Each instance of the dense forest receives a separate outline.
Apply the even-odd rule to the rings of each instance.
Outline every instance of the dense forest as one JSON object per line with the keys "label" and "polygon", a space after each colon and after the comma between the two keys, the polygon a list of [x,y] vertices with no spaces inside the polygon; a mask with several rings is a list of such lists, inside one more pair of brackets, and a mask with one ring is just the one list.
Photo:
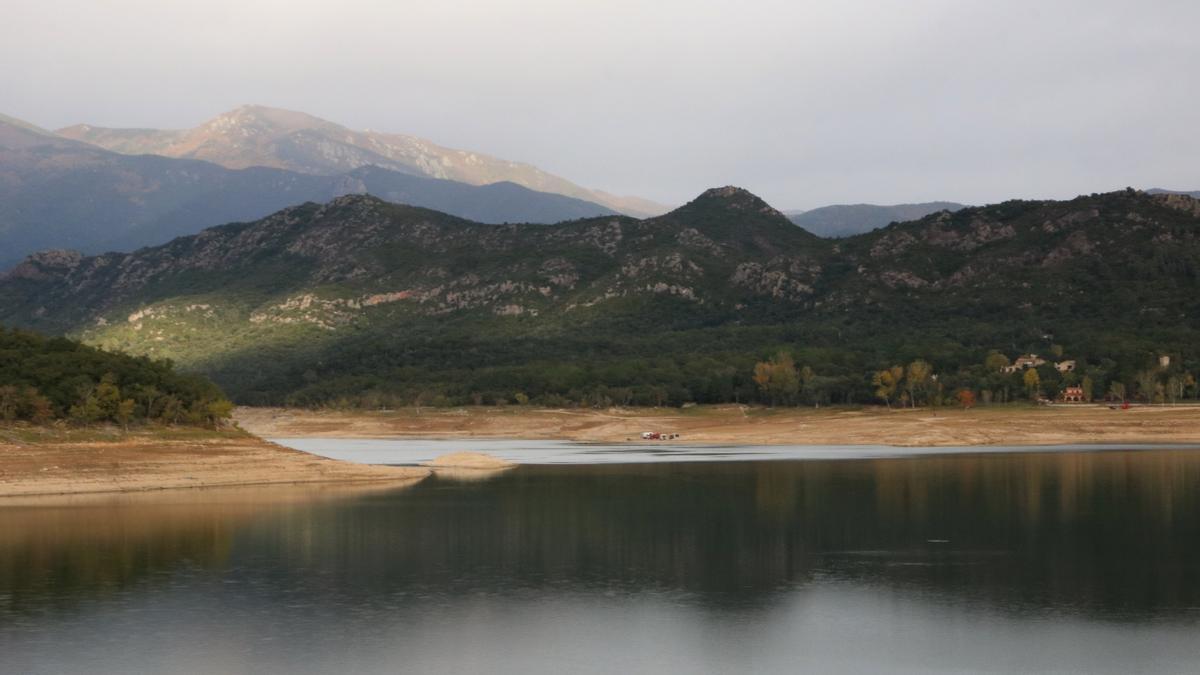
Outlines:
{"label": "dense forest", "polygon": [[21,420],[40,424],[64,419],[76,424],[115,423],[127,427],[131,424],[150,422],[169,424],[217,425],[230,416],[232,406],[216,385],[202,376],[177,373],[169,362],[105,351],[61,337],[46,337],[35,333],[0,328],[0,423]]}
{"label": "dense forest", "polygon": [[[754,403],[789,406],[822,406],[840,404],[874,404],[896,406],[977,405],[1058,400],[1067,387],[1079,387],[1086,401],[1173,403],[1200,397],[1194,361],[1137,348],[1109,352],[1119,359],[1067,351],[1059,344],[1046,344],[1046,363],[1005,373],[1015,356],[943,342],[895,346],[856,341],[839,346],[773,341],[770,349],[738,349],[780,335],[776,330],[713,329],[685,333],[674,344],[650,338],[608,342],[603,350],[594,336],[568,345],[548,341],[473,343],[467,340],[427,345],[406,355],[408,364],[395,363],[367,345],[336,355],[316,356],[296,380],[281,380],[276,386],[292,390],[283,401],[290,405],[382,408],[406,405],[535,404],[554,406],[677,406],[689,403]],[[522,357],[530,349],[542,358],[531,363]],[[1073,361],[1072,369],[1063,373],[1055,365]]]}

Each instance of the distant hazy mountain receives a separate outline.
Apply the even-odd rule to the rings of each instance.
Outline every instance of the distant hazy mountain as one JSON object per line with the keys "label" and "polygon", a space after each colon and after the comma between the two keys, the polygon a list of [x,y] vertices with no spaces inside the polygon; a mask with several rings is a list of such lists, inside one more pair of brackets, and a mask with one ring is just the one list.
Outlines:
{"label": "distant hazy mountain", "polygon": [[60,137],[51,132],[19,119],[0,114],[0,148],[14,149],[24,149],[32,147],[43,146],[74,148],[84,147],[84,144]]}
{"label": "distant hazy mountain", "polygon": [[636,197],[623,197],[587,189],[525,163],[508,161],[468,151],[446,148],[416,137],[372,131],[356,131],[304,113],[259,106],[242,106],[189,130],[117,129],[78,125],[58,130],[60,135],[124,154],[150,154],[209,161],[228,168],[273,167],[313,175],[338,175],[367,165],[399,172],[478,185],[507,181],[536,191],[554,193],[600,204],[619,212],[637,216],[656,215],[667,208]]}
{"label": "distant hazy mountain", "polygon": [[1150,194],[1179,194],[1189,196],[1196,199],[1200,199],[1200,191],[1182,191],[1170,190],[1159,188],[1153,188],[1145,191]]}
{"label": "distant hazy mountain", "polygon": [[91,253],[157,244],[219,223],[253,220],[290,205],[311,201],[323,202],[343,194],[369,192],[389,200],[427,207],[486,223],[519,222],[547,223],[615,213],[606,207],[557,194],[541,193],[508,182],[479,186],[368,167],[330,177],[262,167],[232,170],[209,162],[149,155],[124,155],[58,136],[22,121],[0,117],[0,271],[36,249],[67,247]]}
{"label": "distant hazy mountain", "polygon": [[929,214],[944,210],[952,212],[964,208],[964,205],[952,202],[930,202],[926,203],[891,205],[857,204],[851,205],[832,205],[805,211],[793,211],[785,212],[792,222],[821,237],[846,237],[864,233],[887,225],[893,222],[904,222],[919,219]]}

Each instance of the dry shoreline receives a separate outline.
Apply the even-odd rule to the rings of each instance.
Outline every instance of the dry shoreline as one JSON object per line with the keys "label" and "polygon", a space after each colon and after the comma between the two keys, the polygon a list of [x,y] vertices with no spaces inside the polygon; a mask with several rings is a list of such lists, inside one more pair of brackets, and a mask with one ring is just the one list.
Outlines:
{"label": "dry shoreline", "polygon": [[[514,406],[506,408],[408,409],[385,412],[314,411],[270,408],[239,408],[234,415],[243,429],[264,437],[384,438],[388,437],[552,439],[615,443],[640,440],[641,431],[678,432],[682,443],[940,446],[1050,445],[1083,443],[1200,444],[1200,406],[1139,407],[1116,411],[1104,406],[978,408],[973,410],[803,409],[768,409],[739,406],[710,406],[685,409],[558,410]],[[431,468],[364,465],[328,459],[280,446],[244,432],[187,432],[152,430],[124,434],[111,431],[94,434],[54,431],[20,434],[0,429],[0,497],[134,492],[182,488],[317,484],[349,484],[408,485],[430,476]]]}
{"label": "dry shoreline", "polygon": [[441,409],[413,408],[382,412],[316,411],[274,408],[239,408],[234,415],[243,428],[267,438],[310,437],[345,438],[491,438],[565,440],[614,443],[639,440],[643,431],[679,433],[681,443],[932,446],[1062,445],[1083,443],[1200,444],[1200,406],[1141,406],[1121,411],[1098,405],[1034,407],[1012,406],[970,409],[888,409],[884,408],[770,409],[730,405],[672,409],[614,409],[604,410],[548,409],[515,406]]}
{"label": "dry shoreline", "polygon": [[431,473],[425,468],[361,465],[324,458],[283,447],[241,432],[175,437],[163,431],[143,431],[97,439],[77,439],[68,434],[25,442],[11,434],[0,436],[0,497],[131,492],[184,488],[347,483],[410,484],[422,480]]}

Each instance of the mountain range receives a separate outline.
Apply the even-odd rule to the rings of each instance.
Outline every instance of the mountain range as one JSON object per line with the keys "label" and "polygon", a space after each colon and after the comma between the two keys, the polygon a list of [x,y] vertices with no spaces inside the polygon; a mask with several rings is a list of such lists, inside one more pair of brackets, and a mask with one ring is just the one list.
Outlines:
{"label": "mountain range", "polygon": [[1196,191],[1178,191],[1159,188],[1153,188],[1146,191],[1150,194],[1172,194],[1189,196],[1196,199],[1200,199],[1200,190]]}
{"label": "mountain range", "polygon": [[891,223],[915,220],[939,211],[956,211],[965,207],[961,203],[938,201],[912,204],[884,205],[865,204],[831,205],[805,211],[785,211],[792,222],[821,237],[840,238],[860,234],[883,227]]}
{"label": "mountain range", "polygon": [[1131,373],[1165,353],[1194,368],[1200,360],[1200,202],[1187,196],[1124,191],[1060,201],[1017,201],[936,213],[845,239],[822,239],[793,225],[784,215],[743,189],[714,188],[674,211],[651,219],[609,216],[545,225],[488,225],[360,194],[286,208],[262,220],[216,227],[154,248],[93,256],[58,250],[31,256],[0,279],[0,323],[77,336],[91,344],[172,359],[186,369],[208,373],[243,403],[490,401],[521,392],[543,402],[616,400],[648,403],[747,400],[754,395],[753,364],[781,349],[790,350],[832,400],[871,400],[870,371],[923,357],[947,374],[980,367],[988,351],[1042,351],[1056,343],[1098,378]]}
{"label": "mountain range", "polygon": [[401,134],[353,130],[305,113],[256,105],[245,105],[216,117],[190,130],[116,129],[82,124],[57,130],[58,135],[121,153],[134,155],[147,154],[208,161],[228,168],[271,167],[305,174],[335,176],[369,165],[398,172],[476,185],[510,182],[535,191],[562,195],[605,206],[613,211],[636,216],[657,215],[667,208],[645,199],[612,195],[602,191],[587,189],[528,164],[500,159],[479,153],[443,147],[424,139]]}
{"label": "mountain range", "polygon": [[232,169],[207,161],[146,154],[125,155],[67,138],[12,118],[0,118],[0,267],[4,269],[36,249],[68,247],[90,253],[153,245],[224,222],[252,220],[304,201],[326,201],[343,194],[368,192],[390,200],[434,208],[483,222],[552,222],[615,213],[609,208],[564,195],[535,191],[511,182],[473,185],[367,165],[336,175],[320,175],[260,166]]}

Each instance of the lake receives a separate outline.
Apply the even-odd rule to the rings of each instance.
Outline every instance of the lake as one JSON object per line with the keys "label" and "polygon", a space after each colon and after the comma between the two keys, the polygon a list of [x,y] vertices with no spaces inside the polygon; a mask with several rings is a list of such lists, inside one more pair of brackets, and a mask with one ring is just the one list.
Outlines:
{"label": "lake", "polygon": [[440,476],[406,489],[355,487],[232,489],[0,502],[0,671],[8,673],[763,672],[1076,672],[1081,673],[1194,672],[1200,660],[1200,452],[1178,449],[1080,451],[1076,448],[945,455],[931,449],[768,449],[543,445],[518,442],[350,442],[325,439],[317,450],[385,463],[409,463],[445,450],[480,449],[534,462],[500,474]]}

